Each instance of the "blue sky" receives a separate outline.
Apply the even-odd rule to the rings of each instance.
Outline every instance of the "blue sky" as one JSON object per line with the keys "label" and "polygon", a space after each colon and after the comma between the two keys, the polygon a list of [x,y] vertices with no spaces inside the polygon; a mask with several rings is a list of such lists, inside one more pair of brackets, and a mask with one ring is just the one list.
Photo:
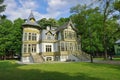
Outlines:
{"label": "blue sky", "polygon": [[68,17],[70,16],[70,12],[69,12],[71,7],[76,6],[78,4],[89,4],[93,1],[96,1],[94,0],[5,0],[4,3],[5,4],[7,5],[5,12],[3,14],[7,15],[7,18],[11,20],[14,20],[20,17],[21,18],[25,19],[28,18],[29,15],[32,9],[32,13],[33,12],[35,17],[37,20],[43,18],[52,18],[59,19],[61,17]]}

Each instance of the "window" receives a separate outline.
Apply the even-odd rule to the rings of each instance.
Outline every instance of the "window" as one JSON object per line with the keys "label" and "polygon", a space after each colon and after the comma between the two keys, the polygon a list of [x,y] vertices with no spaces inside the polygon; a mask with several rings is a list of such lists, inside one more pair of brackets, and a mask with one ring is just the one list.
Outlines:
{"label": "window", "polygon": [[37,34],[35,32],[34,36],[34,40],[37,40]]}
{"label": "window", "polygon": [[31,45],[29,43],[28,48],[28,53],[32,52],[31,51]]}
{"label": "window", "polygon": [[28,52],[27,51],[27,46],[28,45],[24,44],[24,53]]}
{"label": "window", "polygon": [[73,35],[75,39],[76,37],[76,33],[74,31]]}
{"label": "window", "polygon": [[64,51],[65,50],[64,46],[64,43],[62,41],[61,46],[61,51]]}
{"label": "window", "polygon": [[70,45],[70,50],[73,50],[73,46],[71,42]]}
{"label": "window", "polygon": [[54,35],[54,39],[57,39],[57,35],[55,33]]}
{"label": "window", "polygon": [[31,33],[29,33],[29,39],[27,40],[31,40]]}
{"label": "window", "polygon": [[36,44],[32,44],[32,52],[36,52]]}
{"label": "window", "polygon": [[120,54],[120,49],[118,47],[117,52],[117,54]]}
{"label": "window", "polygon": [[52,45],[46,45],[46,52],[51,52],[52,51],[51,46]]}
{"label": "window", "polygon": [[76,36],[75,32],[71,31],[64,31],[64,38],[67,39],[75,39]]}
{"label": "window", "polygon": [[53,39],[52,38],[51,34],[47,34],[47,39],[49,40]]}
{"label": "window", "polygon": [[64,35],[66,39],[67,37],[67,32],[65,30]]}
{"label": "window", "polygon": [[47,57],[46,61],[52,61],[52,57]]}
{"label": "window", "polygon": [[68,48],[68,44],[66,42],[64,45],[65,49],[65,51],[69,50],[66,48]]}
{"label": "window", "polygon": [[36,33],[32,33],[32,40],[35,41],[36,41],[36,36],[37,38]]}
{"label": "window", "polygon": [[27,33],[25,33],[24,36],[24,41],[27,41]]}

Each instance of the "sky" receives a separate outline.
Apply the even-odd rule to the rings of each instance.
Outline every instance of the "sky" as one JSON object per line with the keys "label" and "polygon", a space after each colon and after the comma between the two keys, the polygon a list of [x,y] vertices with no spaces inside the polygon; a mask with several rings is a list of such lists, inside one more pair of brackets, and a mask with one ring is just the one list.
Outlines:
{"label": "sky", "polygon": [[7,5],[5,12],[2,13],[7,16],[7,18],[13,21],[14,20],[18,18],[20,18],[27,19],[31,11],[32,11],[37,21],[38,20],[44,18],[53,18],[58,19],[62,17],[69,17],[71,13],[70,12],[70,8],[77,5],[78,4],[89,4],[93,1],[95,0],[4,0],[4,4]]}

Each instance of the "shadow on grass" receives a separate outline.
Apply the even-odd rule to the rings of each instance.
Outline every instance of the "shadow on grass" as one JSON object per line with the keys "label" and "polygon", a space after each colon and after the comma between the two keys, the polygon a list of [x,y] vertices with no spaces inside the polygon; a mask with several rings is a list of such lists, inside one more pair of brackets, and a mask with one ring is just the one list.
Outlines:
{"label": "shadow on grass", "polygon": [[3,80],[101,80],[103,79],[99,79],[94,77],[89,77],[89,75],[81,73],[78,73],[73,76],[74,75],[70,75],[66,73],[54,72],[49,71],[45,71],[38,69],[30,69],[26,70],[17,68],[21,65],[11,63],[9,62],[0,62],[0,79]]}

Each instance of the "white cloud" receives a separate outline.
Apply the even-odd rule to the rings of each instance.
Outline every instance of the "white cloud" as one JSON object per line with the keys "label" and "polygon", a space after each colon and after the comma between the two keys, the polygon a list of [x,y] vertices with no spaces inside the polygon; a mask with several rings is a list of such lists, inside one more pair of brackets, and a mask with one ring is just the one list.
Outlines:
{"label": "white cloud", "polygon": [[4,4],[8,5],[7,6],[5,11],[4,14],[8,16],[6,17],[11,20],[14,20],[20,17],[21,18],[27,18],[29,15],[31,11],[32,10],[36,10],[38,7],[38,5],[35,5],[38,3],[34,0],[17,0],[20,2],[18,2],[15,0],[5,0]]}
{"label": "white cloud", "polygon": [[28,9],[34,10],[38,8],[40,6],[36,5],[38,4],[36,0],[19,0],[19,2],[23,8]]}
{"label": "white cloud", "polygon": [[[78,4],[83,4],[81,5],[85,4],[89,4],[88,5],[92,3],[93,1],[97,1],[95,0],[47,0],[48,2],[48,6],[47,10],[50,16],[51,14],[51,17],[60,18],[61,16],[64,17],[69,17],[70,13],[70,8],[77,5]],[[62,16],[63,15],[65,16]]]}
{"label": "white cloud", "polygon": [[11,20],[16,20],[14,19],[21,17],[19,18],[24,18],[24,19],[28,18],[29,14],[30,14],[31,10],[33,11],[34,15],[37,20],[45,17],[46,18],[53,18],[68,17],[70,15],[69,10],[70,8],[76,5],[81,3],[85,3],[89,1],[92,1],[90,0],[44,0],[47,2],[45,3],[49,5],[45,7],[47,8],[46,9],[47,13],[43,14],[42,14],[39,12],[40,6],[44,5],[41,3],[39,3],[39,0],[5,0],[5,2],[4,2],[7,6],[5,11],[4,14],[8,16],[6,17]]}

